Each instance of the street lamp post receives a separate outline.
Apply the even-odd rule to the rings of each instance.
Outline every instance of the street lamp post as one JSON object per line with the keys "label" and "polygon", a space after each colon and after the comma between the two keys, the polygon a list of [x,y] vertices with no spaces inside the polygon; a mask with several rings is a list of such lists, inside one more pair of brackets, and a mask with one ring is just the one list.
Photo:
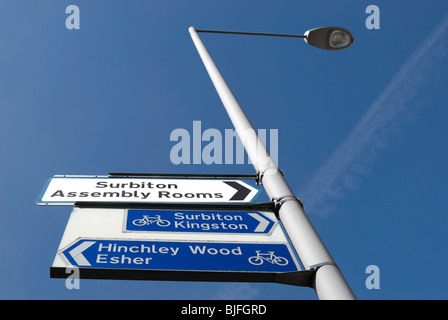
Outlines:
{"label": "street lamp post", "polygon": [[347,29],[329,27],[310,30],[303,36],[290,35],[223,31],[200,30],[190,27],[189,32],[200,56],[224,106],[244,146],[249,157],[261,179],[262,184],[271,200],[279,206],[279,216],[289,237],[305,268],[309,270],[316,270],[314,287],[319,299],[355,299],[354,294],[305,213],[301,204],[290,188],[283,175],[269,154],[264,144],[258,136],[252,125],[215,64],[200,38],[198,32],[224,33],[258,35],[281,36],[304,38],[307,43],[324,49],[333,50],[343,49],[351,45],[353,37]]}

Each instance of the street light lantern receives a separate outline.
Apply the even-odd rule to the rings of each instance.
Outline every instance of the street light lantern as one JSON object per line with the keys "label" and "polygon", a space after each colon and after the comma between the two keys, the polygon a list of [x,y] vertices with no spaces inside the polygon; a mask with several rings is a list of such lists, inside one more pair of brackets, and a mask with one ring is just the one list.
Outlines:
{"label": "street light lantern", "polygon": [[201,30],[190,27],[190,32],[212,33],[225,34],[248,35],[269,36],[282,37],[303,38],[309,44],[322,49],[331,50],[341,50],[349,47],[353,42],[354,36],[348,29],[337,27],[323,27],[310,30],[303,35],[289,34],[270,33],[250,32],[234,31],[212,30]]}
{"label": "street light lantern", "polygon": [[344,28],[336,27],[323,27],[310,30],[306,32],[304,40],[309,44],[322,49],[331,50],[341,50],[349,47],[353,42],[354,37],[352,33],[348,30]]}

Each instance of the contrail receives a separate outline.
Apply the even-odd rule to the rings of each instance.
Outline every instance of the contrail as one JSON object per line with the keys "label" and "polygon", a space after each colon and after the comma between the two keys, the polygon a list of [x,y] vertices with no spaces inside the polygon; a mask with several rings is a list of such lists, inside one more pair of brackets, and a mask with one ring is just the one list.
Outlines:
{"label": "contrail", "polygon": [[390,82],[380,94],[342,144],[323,163],[313,175],[308,183],[298,193],[305,203],[307,211],[312,214],[325,215],[331,212],[333,205],[331,201],[342,197],[346,191],[355,189],[359,184],[362,176],[368,172],[377,153],[387,145],[387,141],[392,129],[397,127],[409,112],[412,105],[408,105],[428,83],[435,74],[442,70],[436,68],[447,53],[447,42],[448,14],[446,14],[442,22],[433,32],[430,37],[424,39],[422,43],[414,52],[394,76]]}

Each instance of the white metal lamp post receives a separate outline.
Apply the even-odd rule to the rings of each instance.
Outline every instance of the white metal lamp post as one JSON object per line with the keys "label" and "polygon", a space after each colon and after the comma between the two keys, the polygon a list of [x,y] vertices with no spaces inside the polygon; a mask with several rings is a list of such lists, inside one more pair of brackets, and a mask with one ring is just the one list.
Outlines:
{"label": "white metal lamp post", "polygon": [[239,34],[293,37],[302,38],[311,45],[328,50],[340,50],[349,47],[353,41],[353,35],[346,29],[334,27],[327,27],[310,30],[303,35],[297,35],[262,33],[224,31],[200,30],[190,27],[189,32],[200,56],[217,91],[254,167],[261,178],[262,183],[270,199],[279,205],[279,215],[288,235],[304,266],[308,270],[317,269],[314,286],[319,299],[356,299],[351,289],[305,213],[301,204],[288,185],[283,175],[270,155],[235,97],[199,37],[198,32]]}

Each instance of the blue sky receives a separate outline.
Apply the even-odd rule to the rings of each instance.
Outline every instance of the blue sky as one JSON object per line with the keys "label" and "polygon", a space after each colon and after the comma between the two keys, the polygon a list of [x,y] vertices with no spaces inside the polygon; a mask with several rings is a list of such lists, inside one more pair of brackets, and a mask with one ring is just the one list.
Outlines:
{"label": "blue sky", "polygon": [[[80,290],[66,290],[64,279],[49,279],[49,270],[71,211],[69,206],[36,207],[35,200],[46,180],[56,174],[106,175],[110,172],[209,173],[254,173],[251,164],[172,164],[170,157],[172,131],[180,127],[192,132],[193,121],[201,121],[202,129],[214,128],[223,133],[232,126],[193,45],[188,30],[189,26],[212,29],[301,34],[311,28],[330,25],[342,26],[354,32],[355,42],[350,49],[339,52],[323,51],[307,45],[300,39],[273,38],[202,34],[202,39],[256,129],[278,129],[278,163],[295,194],[302,199],[309,217],[358,298],[363,299],[447,299],[445,272],[448,222],[446,205],[448,149],[444,139],[448,136],[446,97],[448,78],[448,4],[441,0],[395,2],[342,0],[292,1],[151,1],[22,0],[0,2],[0,218],[0,299],[317,299],[313,289],[273,284],[82,280]],[[65,8],[73,3],[80,8],[80,30],[67,30]],[[380,29],[367,30],[365,9],[372,3],[380,8]],[[368,290],[365,285],[368,265],[377,265],[380,270],[380,290]],[[267,201],[264,193],[257,201]]]}

